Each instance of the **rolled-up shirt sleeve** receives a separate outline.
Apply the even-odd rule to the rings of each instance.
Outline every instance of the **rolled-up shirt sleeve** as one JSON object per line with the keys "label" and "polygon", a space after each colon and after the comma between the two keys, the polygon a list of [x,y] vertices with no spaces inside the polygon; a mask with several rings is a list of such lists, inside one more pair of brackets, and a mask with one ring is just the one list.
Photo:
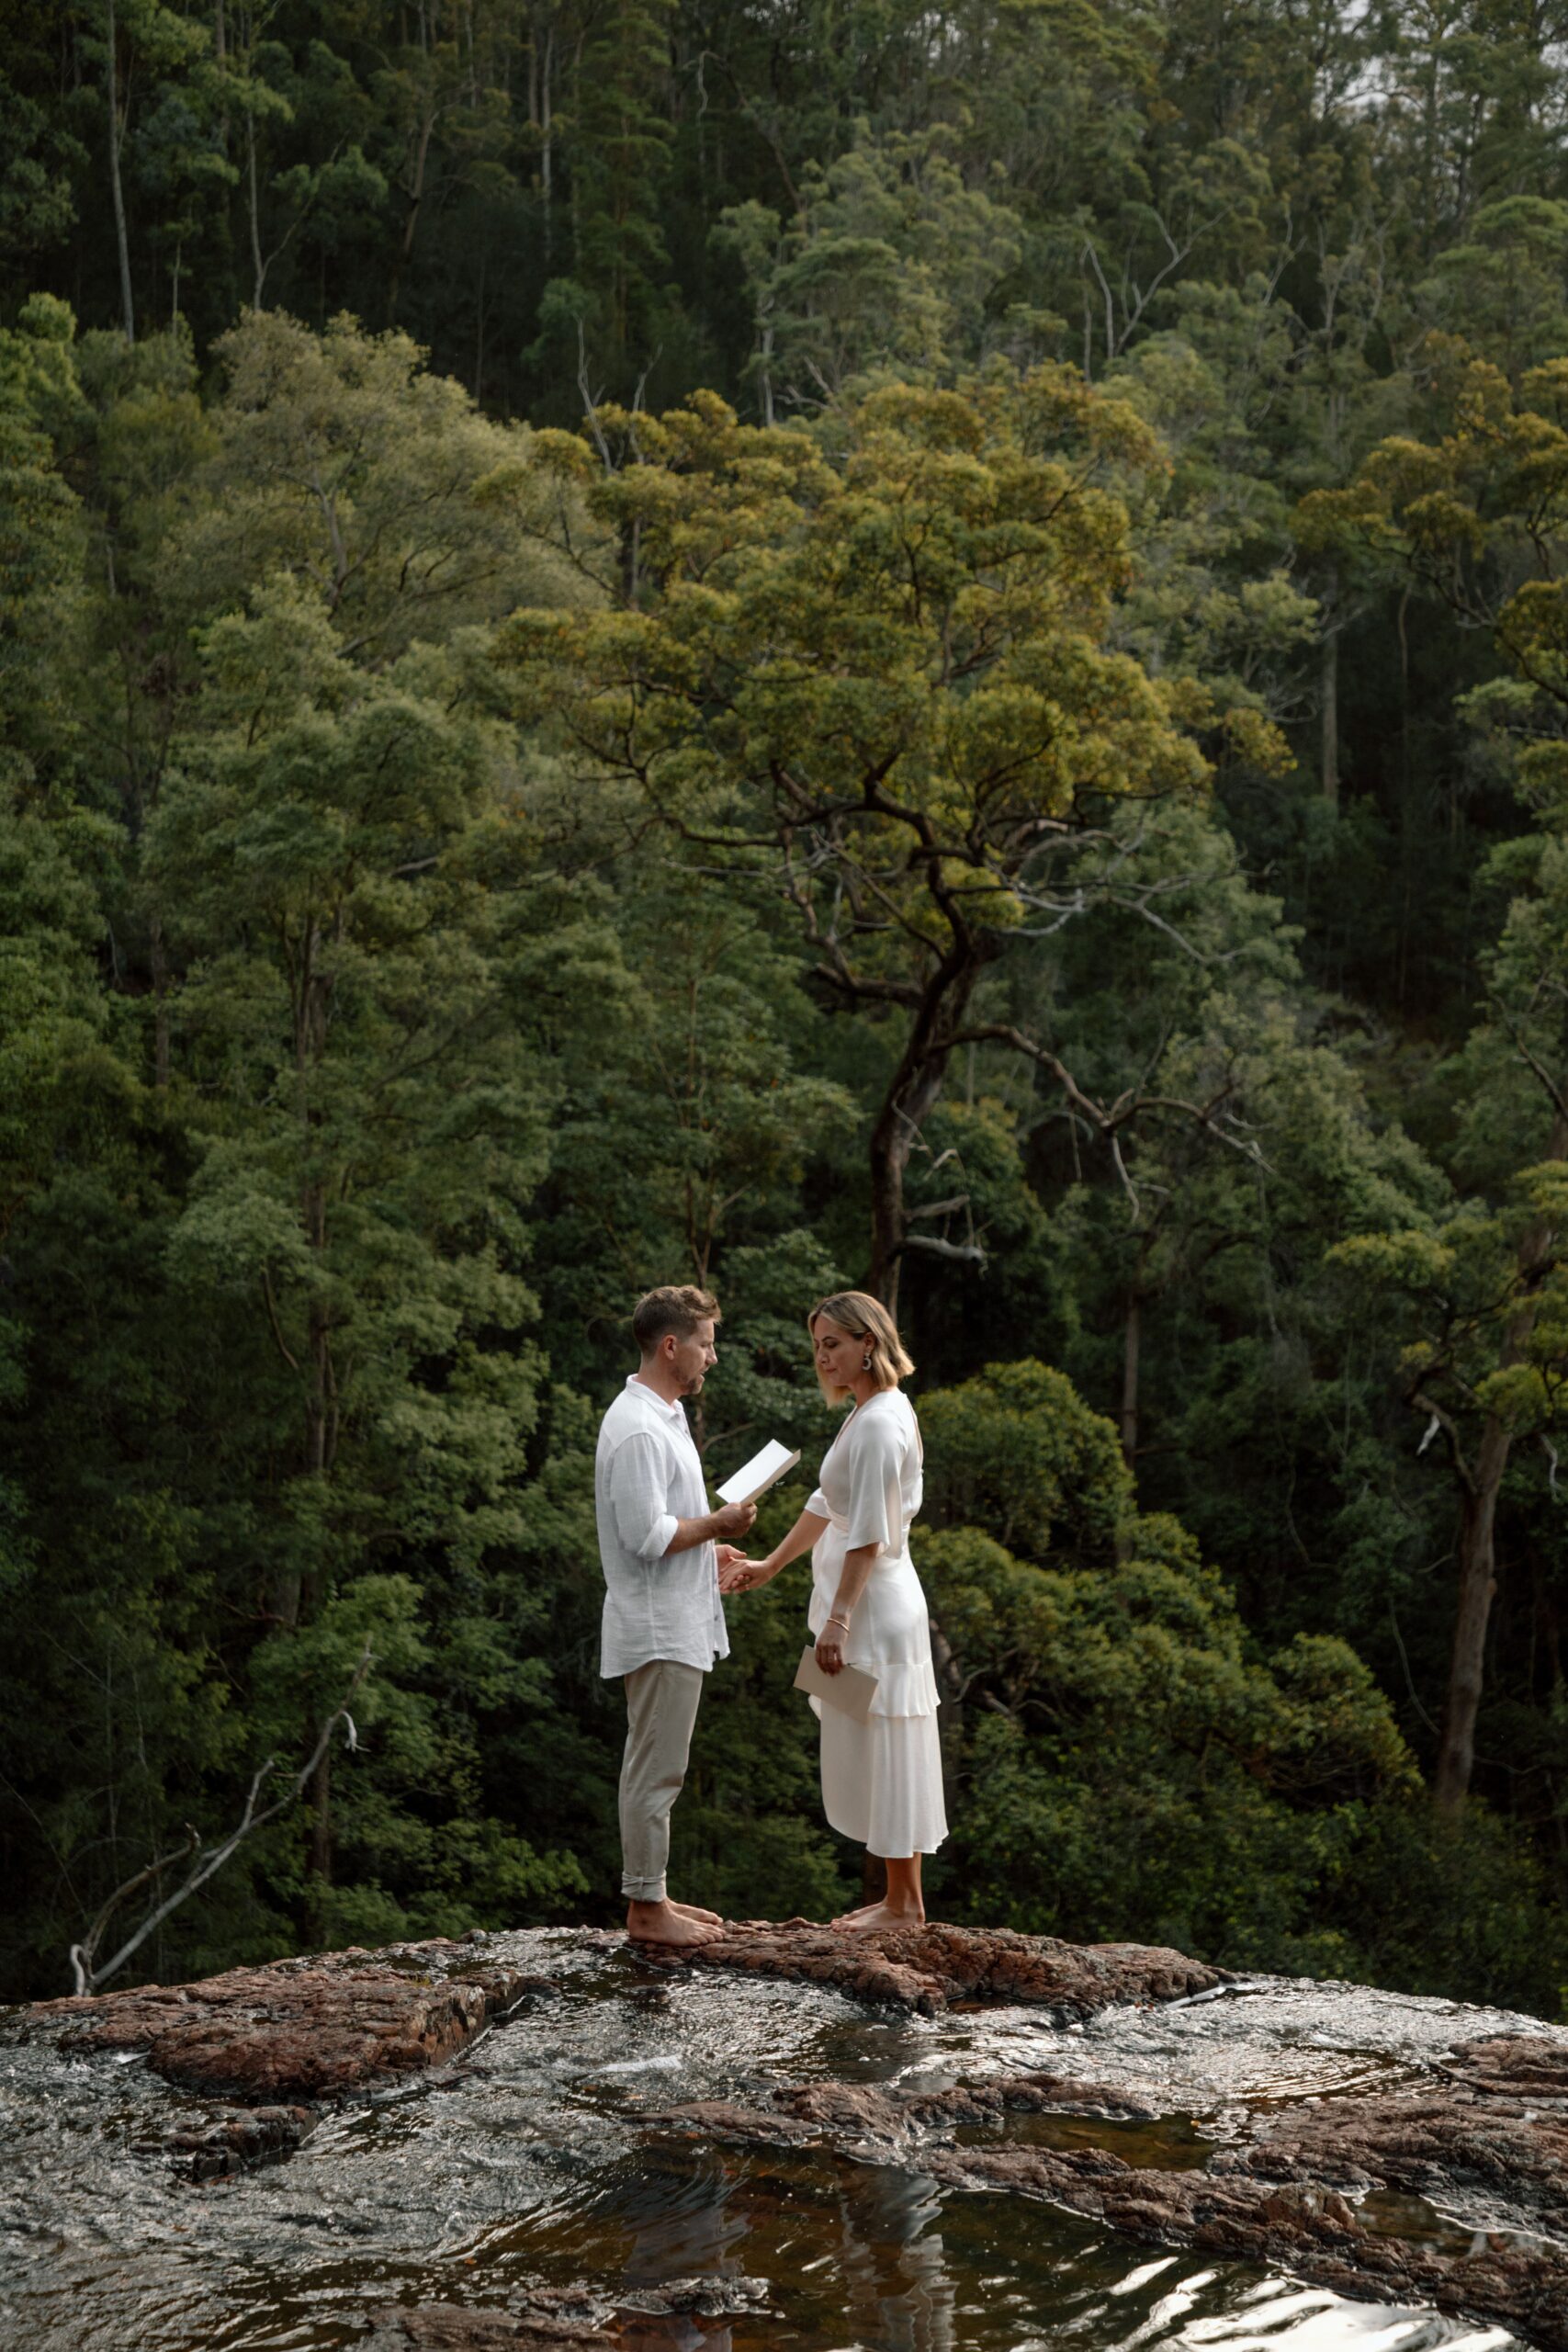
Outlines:
{"label": "rolled-up shirt sleeve", "polygon": [[679,1529],[679,1517],[669,1510],[665,1452],[651,1436],[639,1432],[628,1435],[615,1450],[611,1467],[610,1492],[617,1532],[627,1550],[650,1562],[664,1555]]}

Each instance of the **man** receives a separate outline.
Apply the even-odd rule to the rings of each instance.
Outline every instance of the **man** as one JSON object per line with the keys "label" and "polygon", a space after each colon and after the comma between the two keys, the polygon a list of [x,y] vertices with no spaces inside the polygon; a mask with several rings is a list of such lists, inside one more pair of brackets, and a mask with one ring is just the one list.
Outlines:
{"label": "man", "polygon": [[755,1519],[754,1504],[709,1510],[702,1467],[681,1400],[697,1396],[716,1357],[717,1301],[701,1288],[689,1285],[655,1288],[638,1302],[631,1319],[641,1362],[604,1417],[596,1453],[594,1493],[605,1586],[601,1673],[624,1679],[629,1724],[618,1793],[628,1933],[640,1940],[680,1946],[706,1942],[721,1932],[717,1915],[669,1900],[666,1883],[670,1814],[683,1780],[705,1674],[728,1649],[717,1571],[742,1556],[727,1539],[742,1536]]}

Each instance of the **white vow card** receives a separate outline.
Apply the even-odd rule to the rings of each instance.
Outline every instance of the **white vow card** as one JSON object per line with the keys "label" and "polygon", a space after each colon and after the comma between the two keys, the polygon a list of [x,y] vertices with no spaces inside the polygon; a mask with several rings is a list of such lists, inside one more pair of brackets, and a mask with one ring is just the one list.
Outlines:
{"label": "white vow card", "polygon": [[814,1644],[807,1645],[793,1686],[863,1723],[869,1720],[871,1705],[878,1687],[877,1678],[863,1669],[845,1665],[835,1677],[828,1675],[817,1665]]}
{"label": "white vow card", "polygon": [[755,1501],[799,1463],[799,1450],[791,1452],[777,1441],[771,1441],[716,1491],[725,1504],[743,1504]]}

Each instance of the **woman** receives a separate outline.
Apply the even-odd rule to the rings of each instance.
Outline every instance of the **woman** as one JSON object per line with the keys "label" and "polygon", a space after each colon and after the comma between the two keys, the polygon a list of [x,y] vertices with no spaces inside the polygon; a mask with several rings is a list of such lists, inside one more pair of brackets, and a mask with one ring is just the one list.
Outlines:
{"label": "woman", "polygon": [[722,1577],[727,1590],[763,1585],[807,1549],[812,1551],[814,1581],[809,1617],[818,1663],[829,1677],[850,1665],[876,1678],[877,1689],[865,1724],[829,1703],[810,1701],[820,1719],[822,1796],[829,1823],[886,1861],[886,1898],[834,1920],[834,1926],[860,1932],[922,1923],[921,1855],[937,1849],[946,1834],[929,1622],[924,1595],[909,1555],[907,1534],[922,1499],[921,1444],[915,1415],[897,1383],[913,1369],[887,1310],[866,1294],[848,1292],[824,1298],[808,1317],[818,1382],[830,1402],[852,1401],[852,1410],[822,1462],[819,1484],[788,1535],[762,1562],[734,1565]]}

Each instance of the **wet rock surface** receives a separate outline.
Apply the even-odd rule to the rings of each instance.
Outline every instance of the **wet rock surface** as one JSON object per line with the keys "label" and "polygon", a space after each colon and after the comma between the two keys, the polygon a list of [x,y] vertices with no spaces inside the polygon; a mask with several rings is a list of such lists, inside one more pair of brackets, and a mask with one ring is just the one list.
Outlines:
{"label": "wet rock surface", "polygon": [[[1568,2347],[1568,2035],[1504,2013],[1302,1980],[1232,1980],[1168,1953],[937,1930],[863,1947],[786,1922],[671,1965],[599,1931],[531,1931],[342,1955],[38,2008],[0,2020],[0,2120],[8,2154],[0,2207],[0,2342],[61,2352],[324,2352],[605,2344],[626,2352],[839,2352],[849,2344],[996,2352],[1071,2338],[1077,2352],[1512,2352],[1521,2341]],[[879,1989],[885,1970],[906,1972],[897,1998]]]}
{"label": "wet rock surface", "polygon": [[1053,2113],[1124,2120],[1154,2120],[1154,2109],[1111,2086],[1054,2075],[1023,2075],[923,2093],[901,2093],[875,2086],[824,2083],[774,2091],[765,2110],[725,2101],[697,2102],[648,2118],[651,2124],[667,2123],[722,2139],[759,2145],[805,2145],[825,2141],[853,2154],[876,2155],[918,2145],[926,2136],[948,2133],[956,2128],[1000,2124],[1008,2115]]}
{"label": "wet rock surface", "polygon": [[533,2348],[567,2343],[626,2346],[639,2320],[719,2320],[772,2314],[771,2290],[767,2281],[740,2277],[699,2276],[626,2292],[613,2305],[581,2286],[529,2298],[521,2309],[502,2311],[436,2305],[388,2309],[373,2314],[366,2352],[533,2352]]}
{"label": "wet rock surface", "polygon": [[1444,2070],[1451,2079],[1479,2092],[1493,2091],[1509,2098],[1538,2101],[1552,2099],[1568,2101],[1568,2041],[1529,2036],[1502,2035],[1456,2045]]}
{"label": "wet rock surface", "polygon": [[617,2311],[634,2315],[719,2318],[771,2312],[773,2290],[766,2280],[739,2277],[700,2276],[669,2282],[661,2287],[630,2290],[619,2299]]}
{"label": "wet rock surface", "polygon": [[[744,2145],[829,2146],[865,2162],[902,2157],[951,2187],[1043,2198],[1144,2240],[1276,2260],[1346,2292],[1380,2291],[1507,2324],[1543,2345],[1568,2346],[1568,2045],[1517,2035],[1456,2046],[1434,2083],[1410,2086],[1389,2097],[1314,2100],[1247,2120],[1244,2140],[1216,2146],[1200,2169],[1171,2159],[1139,2165],[1110,2147],[952,2144],[985,2126],[1005,2140],[1012,2117],[1077,2116],[1123,2121],[1152,2120],[1149,2107],[1116,2085],[1046,2074],[1017,2075],[923,2093],[863,2085],[823,2083],[775,2088],[761,2105],[697,2101],[649,2120]],[[1477,2189],[1508,2225],[1488,2230],[1442,2218]]]}
{"label": "wet rock surface", "polygon": [[1215,2167],[1270,2179],[1310,2180],[1360,2188],[1370,2184],[1409,2191],[1428,2199],[1451,2198],[1460,2188],[1482,2188],[1516,2216],[1568,2234],[1568,2113],[1542,2111],[1528,2093],[1517,2098],[1436,2087],[1294,2111],[1259,2124],[1254,2143],[1216,2155]]}
{"label": "wet rock surface", "polygon": [[259,2101],[314,2100],[358,2090],[378,2077],[440,2065],[531,1991],[550,1988],[546,1979],[483,1960],[471,1944],[438,1939],[370,1953],[356,1950],[231,1971],[189,1985],[152,1985],[39,2004],[24,2014],[27,2028],[59,2031],[61,2048],[144,2052],[152,2069],[171,2083]]}
{"label": "wet rock surface", "polygon": [[300,2104],[282,2107],[268,2106],[218,2113],[201,2122],[170,2129],[141,2143],[151,2153],[165,2154],[193,2181],[220,2178],[259,2164],[281,2160],[298,2150],[315,2118],[311,2109]]}
{"label": "wet rock surface", "polygon": [[712,1942],[682,1951],[645,1947],[661,1963],[694,1969],[716,1968],[827,1985],[856,1998],[933,2015],[957,2000],[1043,2005],[1062,2018],[1083,2018],[1121,2003],[1188,1997],[1234,1981],[1229,1973],[1199,1963],[1170,1949],[1126,1944],[1079,1946],[1006,1929],[976,1929],[936,1925],[872,1936],[850,1935],[799,1919],[783,1923],[750,1922]]}
{"label": "wet rock surface", "polygon": [[585,2292],[569,2290],[529,2298],[524,2309],[507,2311],[446,2304],[387,2308],[372,2313],[363,2352],[536,2352],[537,2347],[579,2344],[612,2346],[618,2338],[607,2330],[610,2308]]}
{"label": "wet rock surface", "polygon": [[1512,2241],[1507,2235],[1451,2230],[1447,2246],[1371,2226],[1345,2196],[1318,2183],[1258,2181],[1132,2168],[1108,2151],[1062,2154],[1027,2148],[933,2153],[929,2161],[935,2177],[965,2188],[1002,2189],[1048,2199],[1148,2242],[1269,2259],[1349,2294],[1374,2291],[1506,2324],[1545,2346],[1568,2345],[1568,2246]]}

